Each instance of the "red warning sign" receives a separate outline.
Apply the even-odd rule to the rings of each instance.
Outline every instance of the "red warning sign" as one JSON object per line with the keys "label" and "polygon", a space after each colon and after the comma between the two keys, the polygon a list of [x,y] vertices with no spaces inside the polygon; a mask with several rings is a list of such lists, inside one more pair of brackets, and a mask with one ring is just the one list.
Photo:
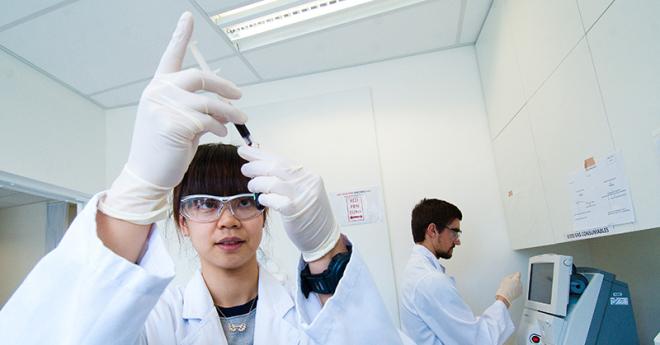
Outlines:
{"label": "red warning sign", "polygon": [[365,215],[363,195],[345,195],[346,201],[348,221],[349,223],[354,222],[361,222],[365,220]]}

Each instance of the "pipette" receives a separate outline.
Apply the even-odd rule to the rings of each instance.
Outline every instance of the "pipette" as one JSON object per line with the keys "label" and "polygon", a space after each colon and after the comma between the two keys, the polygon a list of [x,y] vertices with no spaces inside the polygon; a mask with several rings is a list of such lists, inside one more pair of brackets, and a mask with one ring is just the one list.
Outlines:
{"label": "pipette", "polygon": [[[197,47],[197,43],[198,42],[194,41],[189,44],[189,48],[194,58],[198,64],[202,71],[208,72],[212,72],[209,66],[201,53]],[[247,127],[243,124],[234,124],[240,135],[248,146],[252,146],[253,142],[251,138],[251,134]],[[227,100],[223,99],[223,100],[228,102]]]}

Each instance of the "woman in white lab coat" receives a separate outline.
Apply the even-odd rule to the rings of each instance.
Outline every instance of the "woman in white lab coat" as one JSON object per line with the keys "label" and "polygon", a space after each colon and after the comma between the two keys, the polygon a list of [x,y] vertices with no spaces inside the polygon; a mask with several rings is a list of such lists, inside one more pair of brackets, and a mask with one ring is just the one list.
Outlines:
{"label": "woman in white lab coat", "polygon": [[[386,312],[380,301],[366,295],[355,297],[376,288],[370,280],[360,279],[361,274],[368,274],[358,255],[353,253],[343,277],[353,288],[338,291],[324,308],[348,308],[341,311],[335,309],[334,315],[326,310],[321,318],[312,325],[310,321],[317,315],[326,296],[311,295],[307,298],[300,292],[294,295],[268,272],[257,263],[256,252],[262,237],[266,214],[259,210],[247,188],[249,179],[241,174],[241,167],[245,162],[238,155],[234,146],[218,144],[200,146],[181,184],[175,188],[173,214],[183,235],[191,240],[201,263],[201,268],[184,289],[168,289],[147,319],[146,331],[142,336],[148,343],[165,344],[191,344],[224,343],[218,339],[227,339],[228,344],[242,344],[253,335],[255,344],[296,344],[300,343],[337,344],[341,341],[352,343],[377,339],[386,343],[397,343],[396,332],[389,332],[390,339],[379,334],[376,327],[359,336],[363,325],[344,334],[339,316],[350,318],[351,309],[357,319],[364,315],[364,310]],[[272,170],[287,170],[279,167],[283,163],[262,159],[269,154],[245,146],[240,151],[243,156],[253,158],[254,153],[262,158],[244,166],[243,171],[249,174],[259,164]],[[345,238],[334,242],[332,253],[347,252]],[[219,202],[207,195],[228,196],[236,198],[225,203],[222,211]],[[312,175],[308,176],[299,168],[298,177],[318,179]],[[301,314],[302,328],[308,328],[309,332],[301,332],[297,313]],[[262,194],[260,201],[275,194]],[[331,329],[342,330],[333,336]],[[257,177],[252,185],[261,181]]]}
{"label": "woman in white lab coat", "polygon": [[[0,312],[0,344],[345,344],[401,344],[403,340],[390,318],[364,263],[355,249],[351,252],[333,219],[321,179],[303,168],[256,148],[219,145],[204,146],[197,152],[199,137],[208,131],[224,137],[227,122],[244,123],[247,117],[229,103],[197,94],[198,89],[214,92],[228,99],[238,99],[241,93],[233,84],[210,73],[197,70],[180,70],[192,29],[192,15],[184,13],[154,77],[144,92],[139,104],[129,158],[122,172],[108,191],[96,195],[73,222],[59,246],[40,261]],[[303,292],[299,286],[293,294],[256,262],[256,250],[261,240],[266,214],[257,208],[256,197],[253,193],[261,193],[257,201],[281,214],[286,233],[302,254],[300,269],[310,279]],[[155,221],[166,218],[169,192],[175,187],[174,213],[181,232],[190,239],[200,259],[201,268],[184,289],[166,288],[174,275],[172,262],[159,237]],[[338,279],[330,289],[309,282],[328,282],[327,277]],[[243,165],[237,154],[250,162]]]}

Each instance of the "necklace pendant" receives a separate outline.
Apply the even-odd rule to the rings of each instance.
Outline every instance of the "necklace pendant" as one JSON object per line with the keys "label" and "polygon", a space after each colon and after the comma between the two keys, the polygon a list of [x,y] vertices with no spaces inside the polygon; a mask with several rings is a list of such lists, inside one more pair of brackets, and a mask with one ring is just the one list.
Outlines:
{"label": "necklace pendant", "polygon": [[228,327],[230,332],[243,332],[245,331],[247,327],[246,323],[242,323],[236,324],[230,323]]}

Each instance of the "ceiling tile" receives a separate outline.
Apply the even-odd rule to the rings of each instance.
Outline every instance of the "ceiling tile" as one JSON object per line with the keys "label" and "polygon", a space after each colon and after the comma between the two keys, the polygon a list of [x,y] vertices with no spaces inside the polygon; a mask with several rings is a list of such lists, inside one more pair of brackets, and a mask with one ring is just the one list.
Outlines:
{"label": "ceiling tile", "polygon": [[[204,15],[200,15],[186,2],[174,0],[113,1],[89,0],[77,2],[11,28],[0,33],[0,43],[18,55],[84,94],[90,94],[149,77],[153,72],[174,28],[177,19],[184,10],[192,10],[195,16],[196,30],[193,39],[199,41],[200,49],[208,60],[234,54],[233,49]],[[192,59],[188,58],[185,64],[192,64]]]}
{"label": "ceiling tile", "polygon": [[244,55],[262,77],[268,79],[275,79],[317,72],[325,70],[372,62],[424,52],[450,46],[455,44],[460,8],[460,1],[441,1],[427,1],[392,12],[358,21],[245,52]]}
{"label": "ceiling tile", "polygon": [[466,0],[466,6],[464,15],[460,40],[460,43],[472,43],[476,42],[477,37],[488,13],[492,0]]}
{"label": "ceiling tile", "polygon": [[259,81],[259,79],[239,57],[232,57],[227,59],[222,59],[216,62],[210,63],[210,67],[215,70],[220,68],[219,75],[233,82],[238,85],[242,85],[255,83]]}
{"label": "ceiling tile", "polygon": [[90,98],[107,108],[114,108],[137,103],[143,90],[148,84],[150,80],[146,80],[133,83],[125,86],[89,96]]}
{"label": "ceiling tile", "polygon": [[[107,108],[112,108],[135,104],[138,102],[142,92],[148,84],[150,80],[143,80],[114,89],[88,96],[100,104]],[[210,67],[214,70],[220,68],[219,75],[233,82],[238,85],[251,84],[260,81],[243,62],[237,57],[232,57],[209,63]]]}
{"label": "ceiling tile", "polygon": [[[0,27],[29,16],[36,12],[52,7],[61,3],[70,2],[72,0],[32,0],[30,1],[15,1],[9,6],[3,6],[2,11],[0,11]],[[7,1],[11,0],[4,0]]]}

